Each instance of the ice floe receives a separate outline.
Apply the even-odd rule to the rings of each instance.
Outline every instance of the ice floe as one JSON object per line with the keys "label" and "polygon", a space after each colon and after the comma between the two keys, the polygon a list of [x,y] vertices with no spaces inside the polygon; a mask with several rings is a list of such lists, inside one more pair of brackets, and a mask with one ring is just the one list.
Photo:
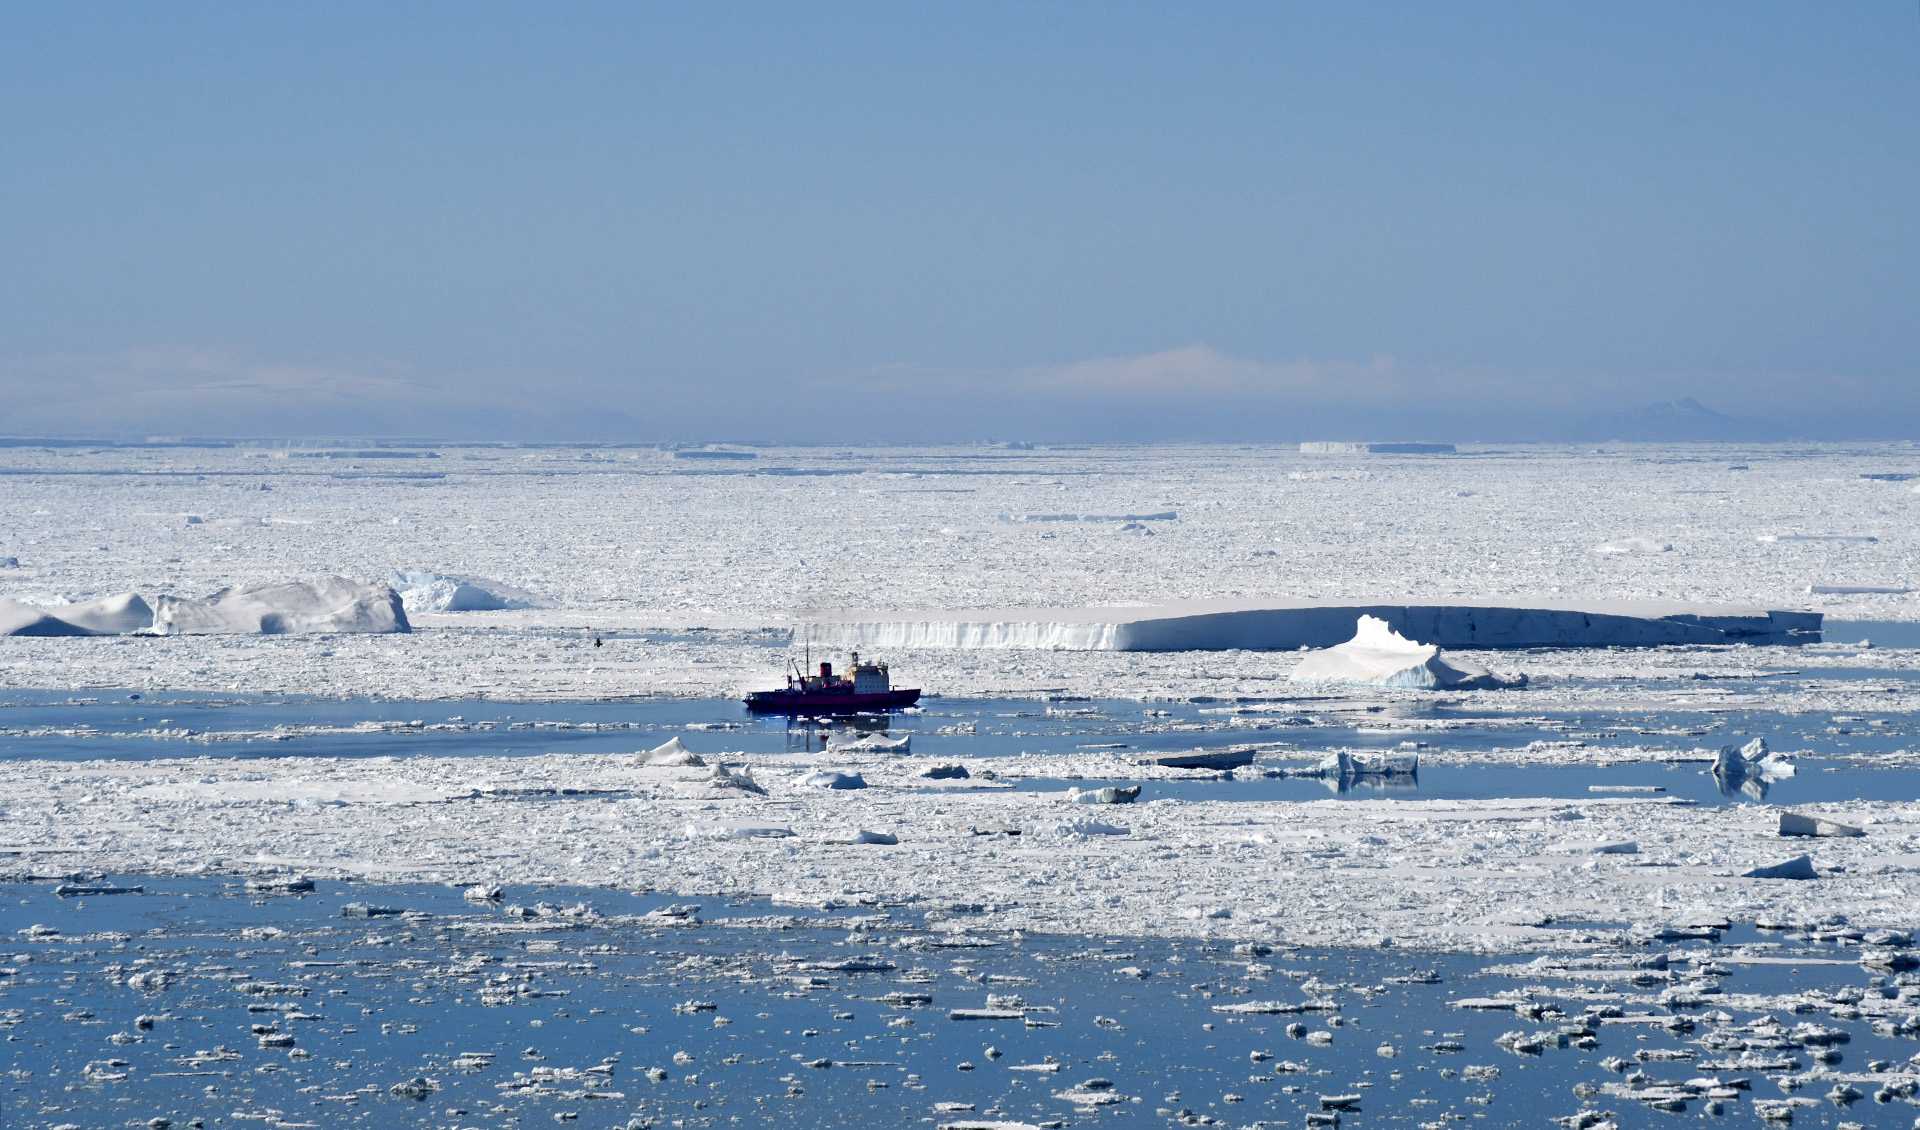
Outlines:
{"label": "ice floe", "polygon": [[818,770],[801,777],[796,783],[802,787],[835,790],[850,790],[867,788],[868,784],[860,773],[835,770]]}

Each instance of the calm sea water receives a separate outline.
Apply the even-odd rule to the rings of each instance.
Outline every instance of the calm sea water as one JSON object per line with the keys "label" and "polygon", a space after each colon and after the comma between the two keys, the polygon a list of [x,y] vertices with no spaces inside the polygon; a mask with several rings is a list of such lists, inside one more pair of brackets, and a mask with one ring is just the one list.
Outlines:
{"label": "calm sea water", "polygon": [[[1699,1078],[1715,999],[1663,1007],[1652,993],[1694,967],[1722,994],[1817,988],[1833,996],[1898,993],[1900,980],[1862,968],[1848,941],[1753,932],[1634,945],[1602,930],[1594,953],[1617,966],[1671,956],[1670,968],[1638,985],[1599,974],[1501,973],[1490,960],[1383,950],[1234,951],[1227,943],[969,933],[964,910],[906,905],[817,914],[765,904],[588,890],[510,889],[480,905],[447,888],[323,883],[309,895],[268,895],[229,881],[110,877],[93,883],[144,887],[139,894],[60,896],[52,882],[0,885],[0,921],[9,940],[0,994],[10,1074],[2,1121],[14,1127],[177,1126],[938,1126],[985,1120],[1040,1126],[1305,1125],[1339,1105],[1341,1126],[1538,1125],[1585,1110],[1610,1112],[1620,1126],[1671,1126],[1676,1115],[1593,1090],[1637,1070],[1650,1082]],[[1906,1062],[1920,1043],[1875,1035],[1866,1022],[1815,1017],[1850,1037],[1834,1067]],[[1909,1125],[1914,1107],[1864,1099],[1846,1108],[1824,1101],[1798,1112],[1794,1126]],[[1531,1019],[1452,1004],[1525,986],[1567,1016]],[[1753,1126],[1752,1099],[1785,1095],[1763,1072],[1715,1072],[1750,1084],[1724,1107],[1736,1123]],[[1585,1031],[1595,1042],[1510,1050],[1505,1033]],[[1314,1009],[1269,1016],[1220,1011],[1257,1000]],[[1597,984],[1621,1018],[1583,1021]],[[1802,964],[1742,964],[1757,950]]]}

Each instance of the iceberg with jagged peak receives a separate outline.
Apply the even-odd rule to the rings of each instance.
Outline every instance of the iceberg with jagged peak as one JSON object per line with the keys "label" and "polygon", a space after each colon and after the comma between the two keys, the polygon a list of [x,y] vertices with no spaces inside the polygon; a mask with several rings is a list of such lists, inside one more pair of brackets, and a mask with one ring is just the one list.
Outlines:
{"label": "iceberg with jagged peak", "polygon": [[1293,682],[1421,689],[1487,689],[1525,686],[1525,675],[1502,676],[1476,665],[1444,657],[1437,645],[1420,643],[1401,636],[1383,619],[1364,614],[1358,618],[1355,636],[1350,641],[1308,655],[1289,676]]}
{"label": "iceberg with jagged peak", "polygon": [[391,586],[400,596],[408,613],[475,612],[528,609],[545,606],[546,602],[523,589],[481,577],[410,570],[394,570],[390,579]]}

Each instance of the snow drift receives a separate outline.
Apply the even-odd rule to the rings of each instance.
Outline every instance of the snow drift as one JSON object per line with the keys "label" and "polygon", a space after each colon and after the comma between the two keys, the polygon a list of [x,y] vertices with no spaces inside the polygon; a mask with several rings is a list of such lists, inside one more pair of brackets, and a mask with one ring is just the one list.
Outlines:
{"label": "snow drift", "polygon": [[402,601],[394,590],[386,584],[364,585],[342,577],[332,576],[313,580],[240,589],[223,589],[202,600],[167,596],[158,597],[152,615],[152,632],[163,635],[338,633],[403,633],[411,630]]}
{"label": "snow drift", "polygon": [[1525,676],[1503,677],[1475,665],[1443,658],[1438,646],[1411,641],[1391,629],[1385,620],[1365,615],[1358,618],[1356,633],[1350,641],[1309,655],[1290,673],[1291,682],[1431,689],[1474,689],[1524,686]]}

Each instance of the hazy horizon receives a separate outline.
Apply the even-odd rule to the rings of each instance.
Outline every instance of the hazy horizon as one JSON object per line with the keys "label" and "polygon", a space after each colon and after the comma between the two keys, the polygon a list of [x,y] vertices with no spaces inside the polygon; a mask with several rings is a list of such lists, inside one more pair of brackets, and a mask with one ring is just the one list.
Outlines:
{"label": "hazy horizon", "polygon": [[[1904,439],[1920,431],[1920,15],[1910,3],[1815,9],[1783,4],[1623,5],[1579,10],[1508,4],[735,7],[581,5],[560,12],[488,5],[118,8],[0,3],[0,256],[0,435],[61,437],[407,436],[544,441],[1289,441],[1305,439],[1604,440],[1609,430],[1694,428],[1697,438]],[[1686,397],[1723,417],[1655,412]]]}

